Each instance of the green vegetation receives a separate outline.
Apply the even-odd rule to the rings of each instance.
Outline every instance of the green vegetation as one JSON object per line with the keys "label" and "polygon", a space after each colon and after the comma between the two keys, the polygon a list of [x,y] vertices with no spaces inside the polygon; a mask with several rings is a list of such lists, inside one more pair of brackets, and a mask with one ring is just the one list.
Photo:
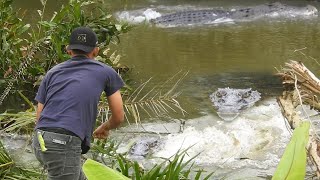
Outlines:
{"label": "green vegetation", "polygon": [[1,141],[0,142],[0,179],[7,180],[21,180],[40,179],[44,179],[44,175],[39,171],[34,170],[30,169],[25,169],[27,168],[17,166],[13,160],[5,149]]}
{"label": "green vegetation", "polygon": [[76,27],[81,26],[87,26],[93,29],[97,34],[99,39],[101,52],[99,60],[111,66],[120,71],[123,67],[118,62],[102,53],[107,50],[107,45],[112,41],[119,41],[119,35],[128,31],[131,28],[126,24],[117,24],[112,20],[112,16],[102,9],[103,5],[97,2],[82,0],[70,0],[68,4],[62,7],[59,11],[55,12],[49,20],[44,19],[45,8],[47,0],[40,0],[43,6],[43,10],[38,10],[39,20],[36,24],[32,26],[23,22],[23,13],[21,14],[12,8],[12,0],[4,0],[0,2],[1,9],[0,20],[2,29],[0,31],[1,38],[0,45],[1,50],[0,55],[0,81],[1,87],[5,87],[0,97],[0,106],[10,92],[15,93],[19,90],[24,94],[30,94],[33,98],[36,92],[34,87],[38,85],[46,71],[58,63],[62,62],[69,58],[65,50],[65,46],[67,45],[70,32]]}
{"label": "green vegetation", "polygon": [[[65,46],[67,45],[70,32],[76,27],[81,26],[88,26],[94,30],[97,34],[100,42],[99,46],[101,50],[97,60],[109,65],[119,72],[124,77],[129,68],[119,63],[120,57],[116,52],[109,53],[110,49],[107,47],[112,41],[119,42],[119,36],[123,33],[127,32],[131,27],[126,24],[118,24],[113,20],[111,15],[104,10],[101,2],[82,0],[70,0],[69,3],[63,6],[48,19],[45,19],[46,4],[48,0],[40,0],[42,4],[43,8],[37,11],[39,18],[37,22],[31,25],[25,24],[23,20],[25,12],[15,10],[12,6],[13,0],[4,0],[0,2],[1,9],[0,14],[0,22],[3,28],[0,31],[1,38],[0,41],[0,68],[0,93],[0,106],[10,94],[26,104],[21,112],[11,112],[8,110],[0,114],[0,133],[9,132],[31,134],[34,126],[35,114],[35,107],[33,103],[30,99],[34,97],[37,87],[41,81],[45,73],[55,65],[69,58],[65,51]],[[192,160],[183,163],[183,155],[179,154],[171,160],[164,160],[164,162],[154,167],[150,170],[142,168],[137,162],[133,162],[127,159],[122,155],[115,153],[117,147],[112,140],[93,142],[93,147],[91,151],[95,160],[99,160],[108,166],[123,174],[124,176],[135,179],[149,179],[150,177],[160,179],[187,179],[191,173],[193,165],[187,166]],[[135,123],[140,123],[140,111],[150,116],[159,116],[166,115],[171,111],[175,112],[178,110],[184,113],[177,100],[174,99],[180,94],[173,91],[187,73],[183,73],[179,72],[162,85],[156,86],[145,94],[142,91],[150,80],[140,85],[137,89],[132,91],[128,86],[122,90],[125,97],[125,103],[126,117],[129,124],[131,116],[135,121]],[[31,170],[17,166],[2,145],[0,143],[0,179],[41,179],[45,178],[40,169]],[[105,94],[103,94],[99,106],[99,115],[98,119],[103,122],[108,118],[108,105],[106,101]],[[163,86],[173,82],[172,89],[164,91]],[[106,162],[98,153],[108,156],[110,161]],[[198,171],[195,175],[199,180],[202,171]],[[89,167],[93,164],[89,162]]]}
{"label": "green vegetation", "polygon": [[[40,19],[33,25],[25,24],[23,20],[25,12],[13,9],[12,4],[13,0],[1,0],[0,21],[1,26],[0,35],[0,106],[10,94],[28,104],[21,112],[14,112],[6,111],[0,115],[0,134],[4,132],[25,133],[30,134],[34,126],[35,112],[34,104],[29,99],[34,97],[36,89],[44,74],[55,65],[69,58],[65,51],[70,32],[77,26],[90,26],[97,34],[99,39],[101,51],[97,59],[111,66],[124,77],[128,70],[126,66],[119,64],[120,56],[115,52],[109,53],[110,49],[107,47],[112,41],[119,42],[120,35],[129,31],[131,27],[126,24],[119,24],[113,20],[111,15],[102,8],[104,6],[100,2],[84,0],[70,0],[68,4],[63,6],[48,19],[44,17],[47,0],[41,0],[43,8],[37,11]],[[136,180],[147,180],[151,179],[166,180],[195,179],[209,179],[214,173],[209,173],[202,177],[205,172],[201,170],[194,170],[193,157],[189,160],[184,161],[187,150],[182,151],[168,159],[163,159],[162,163],[154,166],[150,169],[145,169],[138,163],[125,158],[125,155],[116,153],[117,143],[111,140],[92,142],[92,148],[90,152],[93,160],[87,160],[84,168],[90,180],[99,179],[98,172],[125,179],[123,176]],[[135,123],[139,124],[142,112],[149,116],[159,116],[168,115],[169,111],[185,113],[176,98],[180,93],[174,91],[183,78],[188,74],[180,72],[161,85],[152,87],[150,91],[143,93],[145,88],[150,80],[143,83],[133,91],[129,86],[123,89],[127,122],[130,123],[130,119],[134,119]],[[304,123],[301,128],[296,129],[276,172],[273,179],[303,179],[305,175],[306,155],[305,145],[308,139],[306,135],[310,126]],[[41,179],[45,178],[40,169],[32,170],[17,166],[0,141],[0,179]],[[102,122],[107,120],[109,109],[104,93],[100,101],[98,121]],[[163,90],[168,83],[173,83],[171,90]],[[101,165],[94,161],[102,162]],[[112,169],[106,168],[105,165]]]}
{"label": "green vegetation", "polygon": [[[175,154],[174,156],[167,159],[162,159],[162,162],[153,166],[151,169],[144,169],[138,162],[129,160],[122,155],[115,153],[117,148],[116,142],[112,141],[104,141],[100,141],[93,146],[92,153],[95,154],[95,160],[101,161],[105,165],[117,170],[127,177],[134,180],[148,180],[152,179],[157,180],[185,180],[190,179],[199,180],[201,179],[206,180],[210,178],[213,174],[213,172],[208,174],[204,177],[202,177],[203,173],[207,173],[202,170],[194,170],[194,163],[191,162],[200,154],[193,157],[188,160],[184,161],[186,155],[189,148]],[[94,175],[102,173],[102,172],[105,167],[96,163],[92,163],[92,160],[89,160],[89,163],[85,164],[84,169],[88,173],[92,175],[92,180],[99,179],[99,177]],[[108,169],[106,173],[109,175],[113,173]],[[100,166],[100,170],[97,169],[96,166]],[[91,178],[87,178],[91,180]],[[99,156],[96,155],[99,154]]]}
{"label": "green vegetation", "polygon": [[[101,2],[82,0],[70,0],[69,3],[61,7],[59,11],[55,12],[48,20],[44,18],[47,0],[40,0],[43,6],[42,10],[38,10],[39,18],[38,22],[32,26],[23,22],[23,14],[21,15],[11,7],[12,0],[5,0],[0,2],[2,7],[1,22],[6,27],[2,32],[2,40],[0,45],[2,45],[0,80],[0,106],[10,93],[21,102],[27,99],[33,99],[37,88],[43,77],[46,72],[55,65],[68,59],[69,57],[65,51],[65,46],[67,45],[70,32],[76,27],[81,26],[89,26],[97,33],[99,40],[100,54],[96,59],[109,65],[121,74],[125,81],[129,81],[126,75],[128,68],[119,62],[121,56],[116,54],[116,52],[110,53],[110,49],[107,47],[112,41],[116,42],[120,42],[120,35],[128,31],[132,28],[126,24],[120,24],[114,21],[111,15],[104,10]],[[134,118],[136,123],[140,123],[140,110],[150,116],[158,116],[166,114],[170,111],[179,111],[184,112],[175,98],[180,94],[173,92],[181,80],[186,75],[180,72],[165,83],[172,82],[176,76],[180,74],[180,78],[174,82],[172,89],[165,92],[161,92],[163,85],[153,87],[150,91],[145,94],[141,93],[143,89],[150,80],[144,83],[132,92],[131,88],[127,86],[123,89],[127,122],[130,123],[128,116]],[[99,108],[99,120],[104,121],[108,114],[108,106],[104,95],[102,95]],[[15,115],[8,112],[1,115],[3,124],[14,122]],[[28,102],[27,104],[32,107],[24,107],[24,109],[33,108]],[[11,128],[16,127],[14,123]],[[27,121],[31,123],[34,121]]]}
{"label": "green vegetation", "polygon": [[17,80],[22,72],[17,71],[17,69],[23,69],[23,63],[21,63],[23,56],[24,58],[23,48],[23,44],[27,44],[29,41],[21,36],[30,28],[30,24],[24,24],[19,16],[19,11],[14,10],[11,6],[12,0],[4,0],[0,2],[1,11],[0,14],[0,22],[1,26],[0,35],[1,39],[0,40],[0,60],[1,58],[0,65],[0,87],[6,86],[6,88],[0,90],[4,90],[0,97],[0,106],[3,101],[7,96],[16,80]]}
{"label": "green vegetation", "polygon": [[285,151],[276,170],[272,179],[275,180],[288,180],[292,179],[297,180],[303,180],[305,177],[306,172],[307,154],[306,146],[308,142],[309,138],[309,136],[310,122],[304,122],[302,123],[293,132],[293,134],[291,140],[287,146]]}
{"label": "green vegetation", "polygon": [[104,178],[104,179],[123,180],[129,180],[129,178],[128,178],[117,171],[114,170],[102,164],[90,159],[87,159],[83,166],[83,170],[88,180],[99,180]]}

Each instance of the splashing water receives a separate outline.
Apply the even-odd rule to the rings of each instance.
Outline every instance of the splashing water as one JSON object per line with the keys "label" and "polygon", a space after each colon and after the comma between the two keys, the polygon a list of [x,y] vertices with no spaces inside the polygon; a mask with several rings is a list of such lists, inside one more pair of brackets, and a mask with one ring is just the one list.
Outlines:
{"label": "splashing water", "polygon": [[133,10],[120,12],[116,13],[116,17],[120,20],[124,20],[131,23],[138,23],[151,21],[155,24],[160,27],[165,27],[188,26],[193,25],[197,26],[207,24],[205,25],[228,24],[238,22],[242,22],[251,21],[259,19],[270,18],[278,18],[282,17],[283,19],[300,17],[303,18],[317,17],[318,11],[316,7],[309,5],[302,7],[291,6],[283,4],[279,3],[263,4],[255,6],[250,7],[233,7],[232,9],[217,7],[210,7],[186,6],[169,6],[164,8],[160,6],[154,8]]}
{"label": "splashing water", "polygon": [[[252,168],[256,170],[270,170],[276,167],[289,140],[290,135],[285,126],[285,121],[274,98],[263,101],[260,105],[252,107],[246,110],[241,114],[232,122],[221,121],[218,117],[210,114],[196,119],[187,120],[185,124],[185,129],[181,132],[176,131],[168,135],[161,135],[159,148],[153,150],[152,159],[144,159],[140,163],[158,163],[163,158],[169,158],[174,155],[179,151],[191,147],[187,152],[188,156],[185,157],[185,161],[200,153],[194,160],[197,166],[202,167],[212,167],[208,169],[215,167],[226,169],[231,169]],[[161,129],[161,124],[149,123],[144,126],[144,130]],[[174,125],[175,129],[179,126]]]}
{"label": "splashing water", "polygon": [[116,13],[117,18],[120,20],[122,20],[136,24],[136,23],[140,23],[154,19],[160,17],[161,15],[160,13],[152,9],[147,9],[145,10],[127,11],[120,12]]}

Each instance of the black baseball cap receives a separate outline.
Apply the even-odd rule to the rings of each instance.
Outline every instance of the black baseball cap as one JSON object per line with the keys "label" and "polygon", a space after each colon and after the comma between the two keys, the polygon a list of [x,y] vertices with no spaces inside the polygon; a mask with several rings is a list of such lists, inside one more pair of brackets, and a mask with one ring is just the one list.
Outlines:
{"label": "black baseball cap", "polygon": [[73,49],[81,50],[88,53],[92,51],[96,46],[97,48],[98,40],[97,36],[94,31],[87,27],[78,27],[72,31],[69,41],[69,45],[67,49],[70,50],[75,50]]}

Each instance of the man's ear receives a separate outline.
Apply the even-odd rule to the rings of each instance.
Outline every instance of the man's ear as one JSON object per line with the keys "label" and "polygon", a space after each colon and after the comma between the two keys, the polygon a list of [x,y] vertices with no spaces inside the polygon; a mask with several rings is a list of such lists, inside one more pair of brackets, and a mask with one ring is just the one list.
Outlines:
{"label": "man's ear", "polygon": [[100,48],[99,47],[95,47],[93,51],[93,53],[94,57],[98,56]]}
{"label": "man's ear", "polygon": [[68,50],[69,45],[66,46],[66,51],[68,55],[72,55],[72,54],[71,50]]}

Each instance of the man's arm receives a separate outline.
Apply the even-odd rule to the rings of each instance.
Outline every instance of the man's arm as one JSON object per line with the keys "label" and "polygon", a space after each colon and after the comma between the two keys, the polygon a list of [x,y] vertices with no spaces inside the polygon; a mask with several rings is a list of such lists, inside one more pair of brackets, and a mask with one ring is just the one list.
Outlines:
{"label": "man's arm", "polygon": [[38,102],[36,114],[36,123],[39,121],[40,115],[43,109],[44,105],[42,103]]}
{"label": "man's arm", "polygon": [[93,134],[95,138],[103,139],[107,138],[108,134],[109,134],[109,130],[114,129],[120,126],[124,119],[124,116],[123,103],[120,91],[118,90],[110,96],[107,97],[108,101],[108,104],[111,111],[111,115],[108,121],[102,124],[95,130]]}
{"label": "man's arm", "polygon": [[114,129],[120,126],[124,119],[124,116],[123,103],[120,91],[116,91],[115,93],[108,97],[107,96],[108,102],[108,104],[111,111],[111,116],[108,121],[103,124],[105,124],[105,128],[109,130]]}

